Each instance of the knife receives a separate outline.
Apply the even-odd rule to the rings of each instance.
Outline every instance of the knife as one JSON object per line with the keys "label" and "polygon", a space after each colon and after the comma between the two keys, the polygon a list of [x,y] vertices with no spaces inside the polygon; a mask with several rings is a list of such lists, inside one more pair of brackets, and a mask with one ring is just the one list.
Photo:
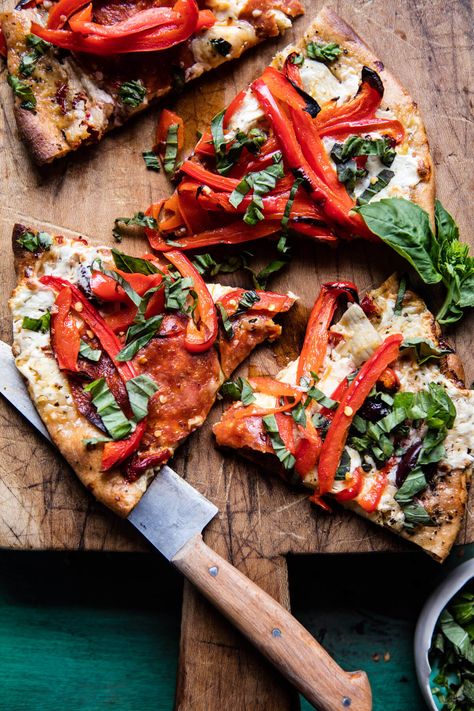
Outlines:
{"label": "knife", "polygon": [[[269,595],[205,544],[202,537],[202,531],[218,512],[217,507],[203,496],[168,466],[164,466],[128,517],[131,524],[204,594],[206,598],[244,634],[319,711],[371,711],[372,706],[370,686],[365,672],[345,672],[339,666],[295,618]],[[0,340],[0,392],[46,439],[51,440],[29,396],[23,380],[16,367],[10,346]]]}

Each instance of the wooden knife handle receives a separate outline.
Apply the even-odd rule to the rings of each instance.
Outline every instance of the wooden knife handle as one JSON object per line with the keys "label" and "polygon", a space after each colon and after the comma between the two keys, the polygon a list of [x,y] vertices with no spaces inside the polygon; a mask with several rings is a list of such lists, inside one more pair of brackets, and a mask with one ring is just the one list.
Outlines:
{"label": "wooden knife handle", "polygon": [[171,562],[270,660],[319,711],[372,711],[372,697],[369,682],[365,672],[360,671],[351,673],[344,672],[330,656],[296,619],[269,595],[205,544],[199,533],[181,549]]}

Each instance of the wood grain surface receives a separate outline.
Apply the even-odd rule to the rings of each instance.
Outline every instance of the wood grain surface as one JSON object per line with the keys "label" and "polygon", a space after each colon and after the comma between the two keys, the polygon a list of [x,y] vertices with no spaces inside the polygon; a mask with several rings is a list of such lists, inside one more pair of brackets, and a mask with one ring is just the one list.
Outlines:
{"label": "wood grain surface", "polygon": [[[460,223],[462,238],[474,245],[471,224],[470,201],[474,186],[471,162],[474,137],[472,109],[473,91],[473,5],[467,0],[447,4],[439,0],[343,0],[331,4],[357,30],[418,101],[426,123],[437,171],[438,195]],[[53,232],[78,234],[109,244],[114,217],[131,214],[171,191],[164,176],[146,172],[140,152],[151,147],[158,107],[107,137],[100,146],[92,147],[41,170],[33,166],[17,137],[10,88],[0,82],[1,197],[0,232],[3,248],[1,264],[1,337],[10,341],[10,318],[6,302],[14,281],[10,245],[11,227],[15,221],[41,226]],[[174,460],[174,468],[218,505],[221,512],[206,531],[206,542],[281,602],[288,606],[286,553],[410,550],[409,545],[344,512],[329,516],[311,509],[304,492],[293,491],[232,455],[224,455],[215,449],[209,426],[220,416],[221,407],[218,403],[206,425],[192,436]],[[144,546],[129,526],[93,502],[58,455],[3,402],[0,406],[1,427],[0,496],[0,545],[9,548],[50,549],[140,550]],[[296,708],[297,700],[288,687],[192,589],[185,586],[177,706],[182,711],[213,711],[225,703],[236,709],[286,710]],[[302,297],[296,313],[287,324],[286,336],[275,348],[279,362],[301,343],[305,318],[322,281],[340,276],[356,281],[362,290],[377,284],[402,263],[386,248],[362,243],[334,251],[298,241],[291,268],[272,283],[272,289],[293,289]],[[219,70],[189,87],[179,99],[169,102],[184,118],[188,146],[195,141],[195,133],[267,64],[277,49],[301,34],[323,3],[306,0],[307,13],[283,39],[258,48],[240,62]],[[466,367],[468,384],[474,377],[472,314],[452,334]],[[278,370],[270,349],[262,348],[251,363],[260,370]],[[459,542],[474,541],[474,510],[472,496]],[[142,240],[127,238],[122,245],[125,251],[140,253]],[[429,293],[429,305],[436,305],[436,295]],[[230,278],[244,283],[244,275]]]}

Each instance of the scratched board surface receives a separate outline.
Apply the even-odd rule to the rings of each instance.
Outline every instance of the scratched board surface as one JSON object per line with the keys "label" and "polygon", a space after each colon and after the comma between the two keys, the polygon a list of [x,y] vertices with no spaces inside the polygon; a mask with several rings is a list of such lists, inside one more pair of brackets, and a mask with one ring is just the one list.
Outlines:
{"label": "scratched board surface", "polygon": [[[463,239],[474,244],[469,212],[474,180],[472,170],[473,9],[469,2],[358,0],[331,4],[352,25],[407,88],[419,104],[426,123],[436,167],[438,195],[459,222]],[[10,244],[12,223],[21,222],[67,235],[76,234],[111,245],[113,218],[130,215],[169,193],[170,187],[164,176],[146,171],[140,153],[151,147],[159,106],[106,138],[99,146],[91,147],[41,170],[33,166],[17,136],[9,87],[1,81],[1,236],[3,247],[1,320],[2,338],[10,340],[10,319],[6,301],[14,282]],[[368,552],[378,550],[409,550],[409,546],[353,516],[338,512],[331,516],[311,510],[304,492],[293,491],[234,456],[215,450],[210,428],[222,412],[218,403],[205,426],[191,437],[174,460],[174,468],[217,504],[221,512],[208,528],[206,540],[284,604],[289,604],[285,554],[313,552]],[[1,403],[0,543],[3,547],[114,550],[138,550],[144,546],[127,525],[94,503],[59,456],[5,404]],[[295,701],[291,692],[187,586],[184,598],[178,705],[179,709],[212,709],[211,699],[225,698],[238,708],[289,709]],[[262,348],[250,361],[260,371],[274,372],[301,345],[306,317],[322,282],[339,277],[354,280],[362,291],[377,284],[403,263],[384,247],[360,243],[331,250],[298,240],[292,266],[271,283],[274,290],[294,289],[301,298],[296,311],[286,322],[285,337],[273,350]],[[166,103],[184,117],[188,147],[194,143],[196,132],[266,65],[279,47],[300,36],[323,3],[306,0],[307,13],[281,41],[267,44],[248,53],[239,63],[224,67],[187,88],[182,96]],[[466,367],[468,384],[474,377],[472,314],[451,334]],[[474,522],[470,507],[460,540],[474,540]],[[143,250],[144,241],[128,238],[122,248],[136,254]],[[251,284],[245,274],[232,275],[228,283]],[[436,294],[428,293],[429,304],[436,306]]]}

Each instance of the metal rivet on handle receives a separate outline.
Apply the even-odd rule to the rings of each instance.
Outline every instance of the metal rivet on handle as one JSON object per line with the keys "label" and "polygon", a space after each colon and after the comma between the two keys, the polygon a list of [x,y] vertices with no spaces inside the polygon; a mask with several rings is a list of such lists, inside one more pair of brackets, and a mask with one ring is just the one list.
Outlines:
{"label": "metal rivet on handle", "polygon": [[208,571],[211,576],[216,577],[218,574],[218,568],[217,566],[213,566],[209,568]]}
{"label": "metal rivet on handle", "polygon": [[271,633],[273,637],[281,637],[282,634],[280,629],[278,628],[274,628],[273,630],[272,628],[272,633]]}
{"label": "metal rivet on handle", "polygon": [[343,697],[342,702],[342,703],[344,707],[348,707],[351,706],[351,698],[347,697]]}

